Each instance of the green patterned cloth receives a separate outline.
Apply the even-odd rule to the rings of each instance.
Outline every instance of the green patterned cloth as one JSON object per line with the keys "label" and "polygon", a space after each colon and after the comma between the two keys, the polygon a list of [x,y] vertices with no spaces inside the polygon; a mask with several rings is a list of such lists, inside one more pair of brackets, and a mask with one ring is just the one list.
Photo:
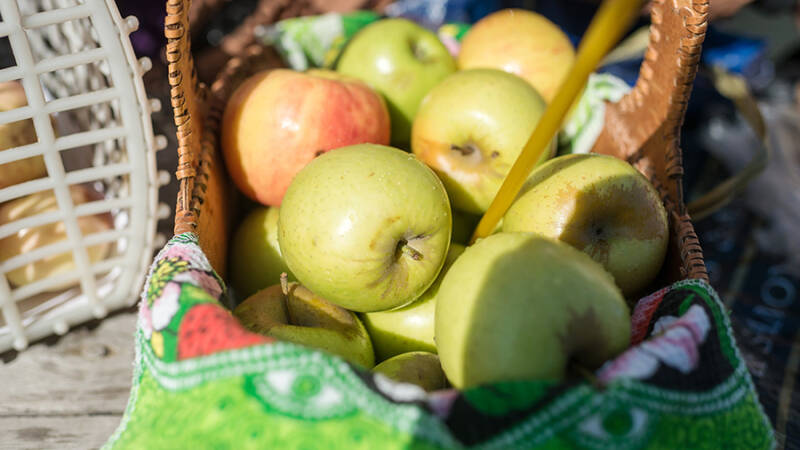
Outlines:
{"label": "green patterned cloth", "polygon": [[577,105],[562,128],[558,136],[559,150],[560,154],[575,153],[589,153],[604,126],[605,108],[606,102],[617,102],[632,89],[622,79],[610,74],[595,74],[590,75],[586,88]]}
{"label": "green patterned cloth", "polygon": [[262,33],[262,43],[274,46],[279,52],[288,66],[301,71],[316,67],[332,68],[336,58],[346,42],[351,37],[360,29],[380,18],[379,14],[369,11],[358,11],[353,13],[345,14],[330,13],[317,16],[306,16],[282,20],[272,26],[266,28]]}
{"label": "green patterned cloth", "polygon": [[396,383],[350,365],[337,357],[289,343],[280,342],[246,331],[221,304],[225,302],[225,288],[200,249],[195,234],[187,233],[173,237],[154,261],[141,301],[135,341],[136,355],[132,390],[123,420],[105,448],[136,449],[208,448],[223,449],[271,448],[290,449],[496,448],[659,449],[693,448],[758,449],[773,447],[773,434],[757,400],[749,374],[734,341],[727,316],[716,293],[701,281],[681,281],[639,301],[632,316],[632,348],[597,371],[593,383],[577,380],[566,382],[526,381],[502,383],[463,391],[445,390],[427,394],[414,385]]}

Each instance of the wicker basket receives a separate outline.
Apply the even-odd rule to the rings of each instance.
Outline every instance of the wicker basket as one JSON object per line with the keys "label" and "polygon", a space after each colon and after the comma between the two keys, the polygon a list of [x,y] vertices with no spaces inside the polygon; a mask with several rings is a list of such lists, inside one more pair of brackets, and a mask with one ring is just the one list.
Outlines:
{"label": "wicker basket", "polygon": [[[670,215],[671,233],[669,253],[654,287],[685,278],[708,279],[698,239],[685,207],[682,188],[681,150],[678,144],[679,133],[698,63],[707,24],[708,1],[704,0],[654,1],[651,14],[652,26],[649,45],[636,87],[621,100],[607,109],[604,129],[597,141],[594,151],[626,159],[650,179],[659,191]],[[227,63],[209,89],[197,80],[189,39],[189,0],[170,0],[167,5],[166,31],[168,39],[167,51],[175,121],[178,128],[179,162],[177,173],[180,184],[176,207],[175,234],[190,231],[198,233],[201,246],[215,269],[224,277],[231,221],[238,196],[222,165],[218,142],[221,116],[228,98],[243,80],[260,70],[283,65],[275,49],[252,45]]]}
{"label": "wicker basket", "polygon": [[[44,226],[63,227],[64,238],[0,260],[0,305],[3,319],[0,323],[0,351],[25,348],[30,341],[55,333],[64,334],[71,325],[105,316],[109,311],[134,304],[153,253],[157,216],[167,217],[170,210],[157,204],[158,185],[169,181],[168,173],[156,174],[155,151],[167,145],[164,136],[154,137],[149,114],[160,107],[158,100],[147,100],[141,76],[152,65],[148,59],[136,60],[128,36],[139,27],[136,17],[121,18],[113,0],[0,0],[0,42],[10,58],[0,69],[0,82],[20,81],[28,104],[0,113],[0,124],[25,121],[31,124],[37,138],[0,151],[0,165],[32,157],[41,158],[47,173],[33,179],[0,188],[0,203],[28,199],[30,195],[50,196],[56,208],[0,224],[0,241]],[[74,260],[72,268],[29,283],[12,285],[9,273],[64,253]],[[72,185],[86,185],[101,194],[92,202],[77,204],[70,194]],[[80,224],[83,219],[102,215],[114,223],[105,231],[87,233]],[[92,259],[87,249],[101,245],[108,247],[102,260]]]}

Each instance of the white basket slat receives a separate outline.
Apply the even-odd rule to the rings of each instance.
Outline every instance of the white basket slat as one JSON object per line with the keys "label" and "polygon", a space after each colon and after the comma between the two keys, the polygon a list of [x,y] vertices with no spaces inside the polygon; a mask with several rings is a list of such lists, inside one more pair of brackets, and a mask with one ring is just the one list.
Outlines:
{"label": "white basket slat", "polygon": [[[136,59],[127,36],[139,27],[136,17],[121,18],[113,0],[0,0],[0,38],[7,37],[17,66],[0,69],[0,81],[19,80],[24,88],[29,105],[0,113],[0,124],[32,119],[38,142],[0,152],[0,164],[42,155],[48,176],[0,189],[0,203],[43,191],[53,191],[59,211],[49,211],[6,224],[0,223],[0,240],[28,228],[63,221],[67,239],[0,261],[0,309],[4,323],[0,327],[0,352],[13,348],[22,351],[30,342],[54,333],[63,334],[70,326],[94,318],[101,318],[111,311],[134,303],[152,257],[157,217],[165,213],[158,203],[159,176],[155,167],[155,151],[166,146],[165,138],[153,136],[150,113],[160,108],[159,102],[147,98],[141,76],[152,66],[148,58]],[[13,288],[3,274],[38,260],[64,252],[71,252],[76,269]],[[78,216],[112,213],[114,226],[111,230],[83,235],[77,221]],[[77,205],[72,204],[69,186],[83,183],[102,186],[103,199]],[[95,245],[117,243],[114,250],[106,259],[91,263],[86,249]],[[66,167],[65,154],[74,150],[82,158],[89,154],[90,166]],[[75,286],[52,294],[48,290],[72,281]],[[78,130],[60,136],[63,121]],[[39,303],[22,311],[18,306],[32,301]]]}

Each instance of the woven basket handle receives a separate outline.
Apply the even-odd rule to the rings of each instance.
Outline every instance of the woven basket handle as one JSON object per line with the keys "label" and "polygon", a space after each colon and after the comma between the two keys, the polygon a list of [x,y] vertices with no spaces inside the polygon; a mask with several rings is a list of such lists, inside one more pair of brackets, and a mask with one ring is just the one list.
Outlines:
{"label": "woven basket handle", "polygon": [[610,154],[629,161],[650,178],[660,181],[670,199],[682,213],[684,208],[680,180],[682,176],[681,152],[678,146],[680,129],[700,58],[701,48],[707,26],[708,0],[654,0],[652,4],[649,42],[636,84],[632,90],[618,102],[610,105],[607,110],[604,129],[595,144],[594,152]]}
{"label": "woven basket handle", "polygon": [[605,118],[605,125],[593,148],[594,152],[612,155],[628,161],[651,180],[661,196],[668,211],[675,238],[672,244],[681,259],[679,278],[708,279],[701,248],[684,203],[682,183],[683,171],[679,135],[689,97],[700,59],[701,49],[708,23],[708,0],[654,0],[651,4],[651,23],[649,41],[637,82],[633,89],[618,102],[608,105]]}
{"label": "woven basket handle", "polygon": [[191,206],[192,195],[198,162],[196,149],[200,148],[200,139],[202,134],[205,88],[198,82],[190,44],[189,23],[189,11],[192,0],[168,0],[166,4],[165,35],[167,39],[166,56],[168,67],[171,102],[177,133],[179,159],[176,174],[180,187],[177,198],[174,232],[176,234],[194,230],[195,214]]}

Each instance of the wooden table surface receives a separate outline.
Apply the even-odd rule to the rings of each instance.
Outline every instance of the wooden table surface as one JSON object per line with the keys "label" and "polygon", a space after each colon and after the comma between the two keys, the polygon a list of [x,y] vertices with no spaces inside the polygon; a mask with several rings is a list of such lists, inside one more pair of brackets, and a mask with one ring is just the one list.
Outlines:
{"label": "wooden table surface", "polygon": [[78,327],[59,339],[45,340],[20,353],[5,354],[0,370],[2,385],[0,392],[0,449],[88,449],[102,446],[118,425],[127,402],[131,381],[134,356],[133,334],[136,322],[136,312],[130,309],[97,322]]}
{"label": "wooden table surface", "polygon": [[[88,449],[101,447],[111,435],[119,423],[127,402],[131,383],[134,355],[133,334],[136,322],[136,308],[130,308],[99,321],[73,328],[64,337],[47,339],[18,354],[7,353],[0,356],[0,450],[49,449]],[[177,165],[177,142],[170,104],[166,67],[156,62],[144,78],[150,97],[158,97],[164,107],[152,114],[154,132],[167,138],[168,144],[166,149],[156,154],[158,169],[173,173]],[[178,188],[174,175],[169,184],[159,188],[159,201],[168,205],[173,212]],[[171,236],[174,213],[158,223],[158,231],[166,236]]]}

